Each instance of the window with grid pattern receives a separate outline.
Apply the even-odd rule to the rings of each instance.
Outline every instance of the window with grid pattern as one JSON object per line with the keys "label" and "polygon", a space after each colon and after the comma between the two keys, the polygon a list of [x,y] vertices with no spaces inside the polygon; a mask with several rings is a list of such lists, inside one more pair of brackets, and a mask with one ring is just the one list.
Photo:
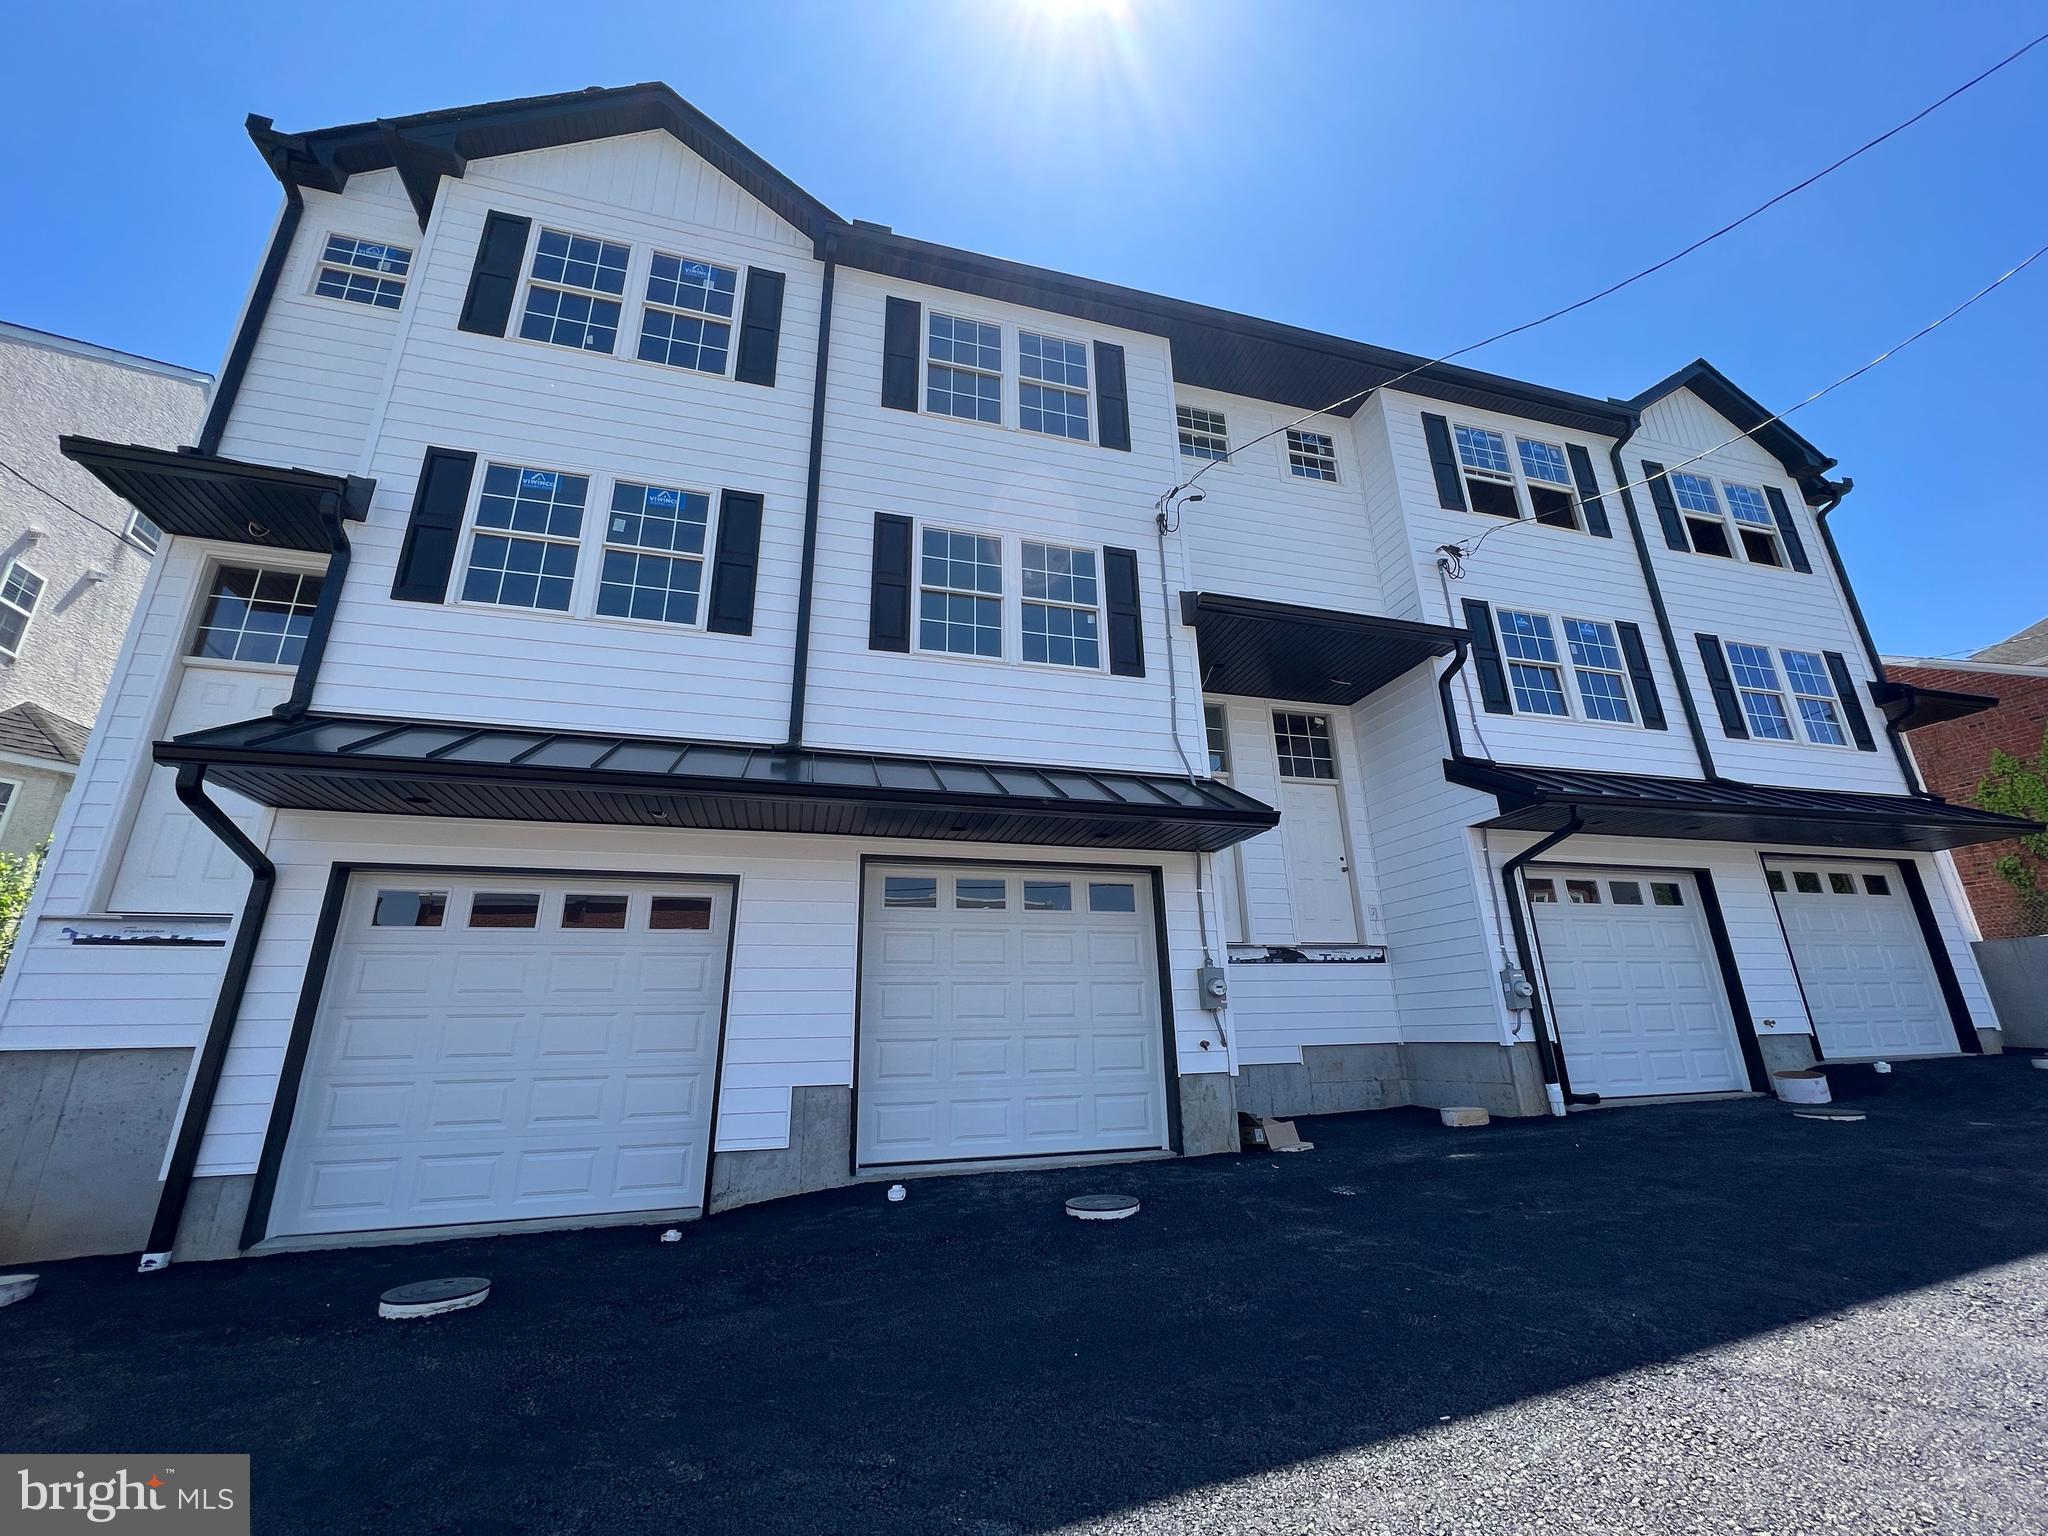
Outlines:
{"label": "window with grid pattern", "polygon": [[1021,550],[1022,657],[1027,661],[1088,668],[1100,667],[1097,561],[1096,551],[1025,541]]}
{"label": "window with grid pattern", "polygon": [[1332,482],[1337,480],[1337,464],[1333,440],[1329,435],[1290,428],[1286,432],[1286,436],[1290,473],[1297,477]]}
{"label": "window with grid pattern", "polygon": [[1782,567],[1786,562],[1780,549],[1776,521],[1762,492],[1757,487],[1723,481],[1721,488],[1746,556],[1753,563]]}
{"label": "window with grid pattern", "polygon": [[295,666],[300,659],[324,581],[318,574],[223,565],[215,571],[189,654],[197,657]]}
{"label": "window with grid pattern", "polygon": [[523,338],[584,350],[609,353],[615,350],[629,250],[627,245],[543,227],[536,246],[520,333]]}
{"label": "window with grid pattern", "polygon": [[724,375],[729,358],[738,272],[718,265],[657,252],[651,260],[638,354],[641,359],[691,371]]}
{"label": "window with grid pattern", "polygon": [[1753,737],[1774,740],[1795,740],[1775,662],[1768,648],[1739,642],[1730,642],[1726,648],[1730,670],[1739,692],[1746,720]]}
{"label": "window with grid pattern", "polygon": [[1203,715],[1206,746],[1211,776],[1228,777],[1230,771],[1230,761],[1226,707],[1219,703],[1205,703]]}
{"label": "window with grid pattern", "polygon": [[1633,723],[1634,717],[1626,680],[1626,668],[1612,624],[1566,617],[1563,624],[1582,705],[1587,718],[1617,723]]}
{"label": "window with grid pattern", "polygon": [[1087,349],[1080,343],[1030,332],[1020,332],[1019,423],[1024,429],[1086,442],[1089,438]]}
{"label": "window with grid pattern", "polygon": [[589,478],[538,468],[493,463],[486,468],[462,596],[466,601],[566,612],[570,606]]}
{"label": "window with grid pattern", "polygon": [[1328,780],[1336,778],[1331,740],[1327,717],[1313,714],[1275,711],[1272,716],[1279,771],[1283,777]]}
{"label": "window with grid pattern", "polygon": [[1838,711],[1832,679],[1823,657],[1819,654],[1786,649],[1780,653],[1793,698],[1808,739],[1817,744],[1847,746],[1847,737]]}
{"label": "window with grid pattern", "polygon": [[1499,615],[1501,646],[1517,709],[1524,713],[1565,716],[1570,713],[1563,687],[1560,655],[1549,616],[1503,609]]}
{"label": "window with grid pattern", "polygon": [[1454,425],[1454,436],[1468,505],[1474,512],[1510,519],[1520,519],[1521,513],[1504,436],[1496,431],[1463,425]]}
{"label": "window with grid pattern", "polygon": [[19,653],[26,631],[38,605],[45,586],[44,578],[16,560],[8,567],[4,580],[0,582],[0,653],[11,658]]}
{"label": "window with grid pattern", "polygon": [[923,529],[920,550],[920,647],[925,650],[997,658],[1002,657],[1002,558],[999,538],[935,528]]}
{"label": "window with grid pattern", "polygon": [[407,248],[335,234],[329,236],[322,252],[314,288],[317,295],[395,311],[400,305],[412,255]]}
{"label": "window with grid pattern", "polygon": [[1226,461],[1229,455],[1226,419],[1222,412],[1186,405],[1177,405],[1176,412],[1180,452],[1186,457],[1207,461]]}
{"label": "window with grid pattern", "polygon": [[926,408],[933,413],[997,424],[1001,423],[1002,346],[999,326],[934,312],[929,316]]}
{"label": "window with grid pattern", "polygon": [[1575,502],[1571,488],[1573,483],[1564,450],[1554,443],[1518,438],[1517,449],[1532,513],[1536,521],[1549,526],[1577,529],[1579,525]]}
{"label": "window with grid pattern", "polygon": [[1667,477],[1681,514],[1694,552],[1722,558],[1735,558],[1721,506],[1713,481],[1705,476],[1674,471]]}
{"label": "window with grid pattern", "polygon": [[702,585],[710,500],[707,494],[621,480],[614,485],[600,570],[596,610],[600,615],[682,624],[696,622]]}

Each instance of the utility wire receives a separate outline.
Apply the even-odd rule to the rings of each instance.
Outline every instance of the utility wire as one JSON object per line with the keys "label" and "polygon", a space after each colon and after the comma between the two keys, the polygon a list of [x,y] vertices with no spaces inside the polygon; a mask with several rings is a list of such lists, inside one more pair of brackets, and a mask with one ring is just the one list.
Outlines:
{"label": "utility wire", "polygon": [[1195,485],[1214,465],[1314,418],[1362,401],[1376,390],[1391,389],[1416,374],[1508,338],[1530,331],[1610,296],[1662,270],[1746,224],[1778,204],[1808,188],[1932,114],[2048,40],[2044,32],[1918,112],[1726,224],[1659,261],[1570,304],[1415,365],[1383,383],[1371,385],[1285,423],[1242,444],[1207,463],[1162,498],[1168,500]]}
{"label": "utility wire", "polygon": [[0,467],[50,500],[86,522],[124,542],[129,542],[126,533],[114,529],[78,508],[63,497],[50,490],[7,461],[0,459]]}

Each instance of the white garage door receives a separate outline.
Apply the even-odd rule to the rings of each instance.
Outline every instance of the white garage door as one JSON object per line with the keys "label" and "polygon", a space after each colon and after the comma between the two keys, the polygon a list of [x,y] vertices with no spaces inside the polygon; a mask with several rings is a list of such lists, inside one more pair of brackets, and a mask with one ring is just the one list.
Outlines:
{"label": "white garage door", "polygon": [[1773,858],[1765,864],[1822,1054],[1831,1060],[1957,1053],[1959,1046],[1921,930],[1896,864]]}
{"label": "white garage door", "polygon": [[271,1234],[327,1233],[700,1207],[704,1189],[732,900],[727,886],[455,877],[422,873],[357,877],[346,898],[273,1205]]}
{"label": "white garage door", "polygon": [[1524,873],[1556,1030],[1572,1091],[1616,1098],[1738,1090],[1750,1087],[1695,881],[1684,872],[1541,866]]}
{"label": "white garage door", "polygon": [[865,900],[857,1102],[857,1160],[864,1166],[1160,1149],[1169,1144],[1151,876],[1117,871],[883,865],[869,870]]}

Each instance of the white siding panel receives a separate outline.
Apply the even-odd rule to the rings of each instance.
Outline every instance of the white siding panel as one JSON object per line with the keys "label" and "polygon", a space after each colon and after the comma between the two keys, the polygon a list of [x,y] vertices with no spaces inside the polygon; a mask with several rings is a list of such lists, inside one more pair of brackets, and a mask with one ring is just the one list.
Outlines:
{"label": "white siding panel", "polygon": [[1398,1042],[1403,1036],[1396,1010],[1394,984],[1389,965],[1368,963],[1296,964],[1239,964],[1230,970],[1231,1004],[1229,1018],[1240,1065],[1300,1062],[1302,1046]]}

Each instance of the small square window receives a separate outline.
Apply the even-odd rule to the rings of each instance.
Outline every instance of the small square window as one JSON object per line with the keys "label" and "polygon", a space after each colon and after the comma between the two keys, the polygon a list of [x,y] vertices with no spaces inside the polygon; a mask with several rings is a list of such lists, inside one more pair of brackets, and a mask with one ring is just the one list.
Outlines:
{"label": "small square window", "polygon": [[[322,576],[251,567],[223,566],[217,567],[190,653],[195,657],[290,665],[299,662],[322,589]],[[6,592],[0,589],[0,614],[5,612]]]}
{"label": "small square window", "polygon": [[1136,913],[1135,886],[1129,883],[1106,883],[1096,882],[1089,885],[1089,909],[1094,912],[1115,913]]}
{"label": "small square window", "polygon": [[1596,905],[1601,903],[1600,889],[1598,881],[1583,879],[1568,879],[1565,883],[1567,899],[1570,904]]}
{"label": "small square window", "polygon": [[910,877],[888,876],[884,882],[884,906],[888,908],[912,908],[935,909],[937,905],[937,880],[931,877]]}
{"label": "small square window", "polygon": [[1783,872],[1772,868],[1766,872],[1767,885],[1770,890],[1777,893],[1783,893],[1787,888]]}
{"label": "small square window", "polygon": [[536,893],[477,892],[472,899],[468,925],[471,929],[531,929],[536,928],[541,897]]}
{"label": "small square window", "polygon": [[1820,894],[1822,889],[1819,873],[1811,871],[1795,871],[1793,876],[1795,892],[1805,894]]}
{"label": "small square window", "polygon": [[1652,882],[1650,887],[1653,904],[1660,906],[1675,907],[1684,905],[1680,886],[1674,882]]}
{"label": "small square window", "polygon": [[1868,894],[1874,896],[1887,896],[1891,893],[1887,876],[1873,873],[1864,875],[1864,884]]}
{"label": "small square window", "polygon": [[316,294],[381,309],[396,310],[400,304],[413,252],[407,248],[337,235],[329,235],[322,253],[315,281]]}
{"label": "small square window", "polygon": [[650,931],[707,931],[711,928],[712,898],[699,896],[669,897],[656,896],[651,901],[649,927]]}
{"label": "small square window", "polygon": [[1229,454],[1225,416],[1221,412],[1179,404],[1176,409],[1179,446],[1183,456],[1210,462],[1227,460]]}
{"label": "small square window", "polygon": [[1609,881],[1609,887],[1612,900],[1615,905],[1639,906],[1645,904],[1641,884],[1634,881]]}
{"label": "small square window", "polygon": [[626,925],[628,898],[623,895],[572,895],[565,897],[561,928],[568,930],[623,930]]}
{"label": "small square window", "polygon": [[1856,886],[1852,876],[1842,872],[1829,872],[1828,876],[1829,888],[1832,894],[1845,895],[1852,895],[1856,893]]}
{"label": "small square window", "polygon": [[1329,435],[1290,428],[1285,431],[1290,471],[1295,477],[1334,482],[1338,478],[1334,441]]}
{"label": "small square window", "polygon": [[1049,911],[1066,912],[1072,910],[1072,885],[1065,881],[1050,882],[1025,880],[1023,888],[1023,905],[1025,911]]}
{"label": "small square window", "polygon": [[1333,780],[1337,777],[1327,716],[1275,711],[1273,721],[1279,772],[1283,777],[1303,779]]}
{"label": "small square window", "polygon": [[1555,880],[1544,878],[1542,879],[1524,879],[1528,902],[1538,904],[1554,904],[1557,900]]}
{"label": "small square window", "polygon": [[975,879],[961,878],[956,881],[955,904],[957,910],[1003,910],[1006,905],[1006,881],[999,879]]}
{"label": "small square window", "polygon": [[443,923],[448,895],[447,891],[379,890],[375,900],[371,926],[389,928],[440,928]]}

